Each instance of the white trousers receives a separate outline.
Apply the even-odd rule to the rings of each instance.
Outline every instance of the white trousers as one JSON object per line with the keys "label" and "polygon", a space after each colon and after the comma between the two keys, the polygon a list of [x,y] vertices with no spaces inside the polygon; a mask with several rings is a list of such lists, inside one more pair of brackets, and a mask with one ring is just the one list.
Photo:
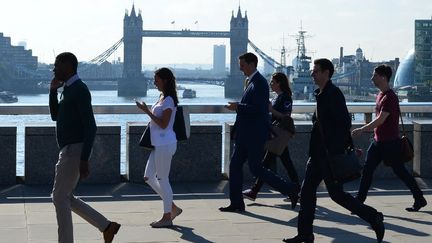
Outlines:
{"label": "white trousers", "polygon": [[163,201],[164,213],[167,213],[171,212],[172,205],[173,199],[173,194],[171,186],[169,182],[169,176],[172,158],[176,151],[177,143],[173,143],[168,145],[156,146],[154,148],[150,155],[145,169],[144,176],[148,178],[146,181],[157,194],[161,197]]}
{"label": "white trousers", "polygon": [[73,243],[74,239],[73,234],[73,228],[71,210],[78,215],[97,228],[102,232],[107,228],[110,222],[105,217],[78,198],[73,195],[73,191],[78,183],[80,176],[80,157],[83,144],[81,143],[71,144],[64,147],[60,150],[58,162],[56,165],[54,183],[52,194],[52,199],[55,206],[58,228],[58,243]]}

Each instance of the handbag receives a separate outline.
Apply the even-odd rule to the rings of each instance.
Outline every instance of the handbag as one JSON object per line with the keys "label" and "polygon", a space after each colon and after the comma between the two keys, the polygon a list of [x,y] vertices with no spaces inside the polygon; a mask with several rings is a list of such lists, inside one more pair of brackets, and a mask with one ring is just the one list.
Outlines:
{"label": "handbag", "polygon": [[289,131],[283,128],[279,122],[275,121],[276,122],[273,122],[270,129],[271,129],[271,139],[267,140],[264,146],[265,150],[269,151],[270,152],[279,156],[283,153],[284,149],[288,146],[288,142],[292,135]]}
{"label": "handbag", "polygon": [[404,127],[403,121],[400,110],[399,109],[400,114],[400,118],[402,127],[402,136],[397,142],[394,146],[395,146],[395,152],[400,151],[401,152],[395,154],[389,158],[384,158],[383,161],[386,166],[391,166],[395,164],[393,163],[405,163],[413,160],[414,156],[414,151],[412,143],[407,136]]}
{"label": "handbag", "polygon": [[361,173],[363,168],[361,164],[354,148],[350,147],[345,150],[343,154],[337,154],[329,157],[329,161],[330,169],[332,173],[333,178],[338,182],[345,183],[350,181],[355,180],[361,177]]}
{"label": "handbag", "polygon": [[139,144],[141,146],[147,149],[154,149],[154,147],[151,143],[150,126],[150,122],[146,127],[140,139]]}
{"label": "handbag", "polygon": [[401,114],[401,112],[398,113],[400,113],[401,125],[402,123],[403,136],[400,138],[401,142],[401,162],[405,163],[406,162],[412,161],[414,157],[414,153],[413,146],[411,142],[406,135],[404,127],[403,120]]}
{"label": "handbag", "polygon": [[[343,184],[344,183],[355,180],[361,177],[361,174],[363,167],[360,163],[360,161],[356,153],[351,135],[348,133],[349,139],[349,145],[342,154],[330,155],[327,148],[325,148],[326,153],[329,163],[331,175],[334,180]],[[321,134],[321,139],[325,147],[325,143],[324,134],[320,123],[317,117],[318,128]]]}
{"label": "handbag", "polygon": [[404,135],[403,135],[400,140],[401,140],[401,161],[405,163],[406,162],[412,161],[414,157],[414,153],[413,146],[410,140]]}
{"label": "handbag", "polygon": [[180,106],[178,106],[177,109],[173,126],[173,129],[176,135],[177,141],[181,141],[186,140],[190,137],[190,120],[189,111],[188,107]]}

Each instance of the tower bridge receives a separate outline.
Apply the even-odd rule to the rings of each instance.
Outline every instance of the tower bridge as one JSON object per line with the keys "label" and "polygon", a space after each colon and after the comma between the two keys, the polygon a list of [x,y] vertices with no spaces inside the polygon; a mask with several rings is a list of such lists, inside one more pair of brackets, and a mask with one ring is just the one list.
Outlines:
{"label": "tower bridge", "polygon": [[146,95],[147,91],[147,84],[141,70],[142,64],[142,46],[143,38],[153,37],[166,38],[230,38],[230,74],[224,82],[225,92],[225,97],[234,98],[240,97],[243,91],[243,75],[239,69],[237,57],[246,52],[248,43],[248,19],[247,14],[242,15],[240,6],[236,16],[232,13],[229,31],[192,31],[185,29],[180,31],[170,30],[143,30],[143,21],[141,13],[136,14],[134,4],[130,14],[126,13],[124,17],[123,39],[124,53],[124,62],[122,79],[119,83],[118,88],[118,95],[123,96],[129,96]]}
{"label": "tower bridge", "polygon": [[144,37],[183,37],[202,38],[230,38],[230,32],[226,31],[191,31],[187,29],[179,31],[161,30],[143,30],[142,35]]}
{"label": "tower bridge", "polygon": [[[225,93],[225,97],[230,98],[237,98],[241,96],[243,92],[243,81],[244,77],[238,67],[238,62],[237,57],[246,52],[248,45],[266,62],[276,67],[285,65],[276,61],[255,45],[252,41],[248,39],[248,17],[246,12],[243,17],[240,6],[236,15],[232,12],[229,31],[192,31],[188,29],[178,30],[151,30],[143,29],[143,21],[141,13],[136,14],[134,4],[130,14],[126,13],[123,20],[123,37],[108,49],[91,60],[89,64],[103,64],[123,43],[124,55],[123,71],[120,77],[91,77],[86,75],[82,75],[83,79],[96,87],[98,82],[105,84],[110,81],[109,87],[118,89],[118,96],[146,96],[148,87],[147,86],[149,78],[144,76],[142,69],[142,59],[148,57],[142,55],[143,38],[230,38],[230,72],[227,77],[222,78],[202,77],[191,77],[177,78],[178,81],[189,81],[206,83],[224,86]],[[25,75],[15,79],[20,80],[29,81],[46,82],[50,80],[51,76],[41,77],[35,74],[30,76],[27,72],[19,71]],[[92,65],[87,65],[80,69],[80,73],[84,74]],[[352,86],[353,84],[340,83],[341,86]]]}

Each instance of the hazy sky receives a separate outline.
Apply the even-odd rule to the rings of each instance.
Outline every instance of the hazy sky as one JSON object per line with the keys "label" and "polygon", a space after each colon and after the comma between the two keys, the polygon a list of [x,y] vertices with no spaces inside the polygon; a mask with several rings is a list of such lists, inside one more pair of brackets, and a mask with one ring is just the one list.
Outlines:
{"label": "hazy sky", "polygon": [[[134,0],[135,8],[141,10],[145,29],[179,30],[186,28],[193,30],[209,30],[228,31],[232,10],[236,14],[240,2],[243,15],[246,9],[249,20],[249,39],[269,55],[279,60],[279,50],[284,42],[289,54],[287,60],[291,60],[295,54],[295,40],[292,36],[300,29],[300,22],[311,36],[305,40],[311,57],[339,57],[339,46],[344,46],[345,55],[354,54],[358,47],[362,48],[367,59],[375,61],[388,60],[397,57],[403,58],[414,45],[414,19],[430,19],[432,15],[432,4],[431,0],[240,0]],[[53,63],[54,55],[64,51],[74,52],[81,61],[88,61],[107,49],[123,36],[123,19],[126,9],[130,12],[133,1],[129,0],[2,0],[0,4],[0,31],[11,38],[14,45],[21,41],[26,41],[29,49],[39,57],[39,61]],[[229,39],[155,38],[143,38],[143,64],[194,63],[212,63],[213,44],[227,44],[227,58],[229,53]],[[123,58],[123,46],[109,60],[119,57]]]}

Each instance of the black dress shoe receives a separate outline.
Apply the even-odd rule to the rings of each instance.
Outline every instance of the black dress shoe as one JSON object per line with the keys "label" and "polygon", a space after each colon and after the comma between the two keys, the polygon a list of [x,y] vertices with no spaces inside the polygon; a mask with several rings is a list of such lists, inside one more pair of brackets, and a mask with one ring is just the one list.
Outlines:
{"label": "black dress shoe", "polygon": [[381,243],[384,237],[385,231],[384,223],[383,222],[384,218],[382,213],[381,212],[377,212],[376,219],[375,217],[375,222],[371,225],[373,230],[374,230],[376,234],[377,240],[378,243]]}
{"label": "black dress shoe", "polygon": [[303,236],[298,235],[293,238],[287,239],[283,239],[283,242],[292,243],[313,243],[314,241],[314,235],[304,236]]}
{"label": "black dress shoe", "polygon": [[230,205],[226,207],[221,207],[218,209],[222,212],[243,212],[245,211],[245,207],[243,206],[244,207],[239,207],[231,205]]}
{"label": "black dress shoe", "polygon": [[420,210],[423,207],[427,205],[427,202],[425,198],[423,196],[421,199],[415,200],[415,201],[412,207],[406,208],[406,211],[412,212],[416,212]]}

